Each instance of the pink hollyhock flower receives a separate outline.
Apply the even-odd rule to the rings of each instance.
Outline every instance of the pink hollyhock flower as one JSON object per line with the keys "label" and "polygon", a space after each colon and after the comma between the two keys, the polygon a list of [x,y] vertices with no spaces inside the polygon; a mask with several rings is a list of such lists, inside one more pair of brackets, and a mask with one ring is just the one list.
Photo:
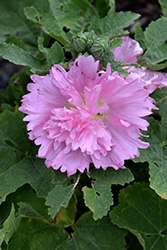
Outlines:
{"label": "pink hollyhock flower", "polygon": [[140,47],[139,43],[134,40],[129,38],[129,37],[124,36],[120,38],[123,40],[121,46],[115,48],[111,51],[114,53],[115,61],[122,61],[128,63],[136,63],[137,61],[137,56],[142,54],[143,53],[143,49]]}
{"label": "pink hollyhock flower", "polygon": [[[145,67],[139,68],[132,66],[126,66],[122,68],[126,70],[130,73],[128,77],[127,75],[127,81],[129,77],[130,79],[131,77],[131,73],[133,73],[132,78],[133,78],[135,73],[140,77],[141,81],[145,82],[145,89],[146,87],[151,94],[156,88],[167,87],[167,74],[155,71],[147,70]],[[115,61],[122,61],[128,63],[136,63],[137,61],[137,56],[142,54],[143,52],[142,48],[140,47],[139,43],[132,39],[124,36],[125,37],[121,37],[123,40],[121,46],[114,49],[111,51],[114,53]]]}
{"label": "pink hollyhock flower", "polygon": [[35,140],[35,145],[41,145],[38,152],[38,157],[45,158],[47,167],[52,167],[57,170],[59,167],[62,172],[67,171],[69,176],[76,173],[77,169],[82,173],[86,168],[89,172],[89,164],[92,162],[97,169],[101,167],[105,170],[108,166],[117,169],[124,168],[124,159],[132,159],[139,156],[138,148],[147,148],[149,144],[140,140],[141,133],[140,130],[147,130],[148,122],[143,118],[151,114],[151,109],[155,108],[153,101],[149,96],[148,90],[144,89],[145,83],[140,81],[140,77],[135,74],[128,82],[115,72],[111,74],[110,65],[108,63],[106,71],[98,72],[99,66],[99,62],[94,60],[92,56],[85,57],[80,55],[75,61],[69,65],[69,71],[67,72],[59,65],[54,65],[47,76],[32,75],[31,78],[33,82],[28,84],[27,89],[31,92],[23,97],[22,104],[19,110],[27,115],[23,120],[29,122],[27,128],[30,140]]}

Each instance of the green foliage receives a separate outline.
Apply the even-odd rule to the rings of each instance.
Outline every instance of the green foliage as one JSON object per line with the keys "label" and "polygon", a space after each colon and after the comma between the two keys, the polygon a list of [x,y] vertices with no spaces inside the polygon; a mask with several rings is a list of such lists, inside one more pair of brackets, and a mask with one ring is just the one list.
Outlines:
{"label": "green foliage", "polygon": [[166,42],[167,32],[166,28],[167,24],[167,19],[163,17],[159,19],[154,22],[151,22],[144,32],[141,31],[141,28],[137,27],[135,31],[136,31],[135,39],[138,41],[145,51],[144,55],[140,57],[139,62],[142,66],[146,66],[148,69],[155,70],[159,70],[167,67],[167,46]]}
{"label": "green foliage", "polygon": [[23,250],[34,250],[38,249],[43,250],[49,249],[47,250],[54,250],[61,246],[62,242],[66,240],[67,239],[67,235],[64,231],[62,226],[58,226],[40,218],[27,218],[21,215],[20,214],[21,220],[18,229],[11,239],[8,248],[10,250],[18,249]]}
{"label": "green foliage", "polygon": [[93,213],[94,214],[93,216],[95,220],[100,219],[107,214],[109,210],[111,205],[113,205],[113,200],[111,190],[111,185],[114,184],[118,184],[123,185],[132,181],[133,181],[133,176],[129,170],[127,169],[121,170],[123,169],[115,170],[112,168],[108,168],[105,172],[103,169],[95,170],[96,169],[91,170],[92,186],[92,188],[85,187],[83,188],[84,198],[86,204]]}
{"label": "green foliage", "polygon": [[10,44],[4,43],[2,44],[0,44],[0,56],[1,54],[4,58],[5,59],[9,60],[9,61],[18,65],[29,66],[30,68],[32,73],[35,73],[36,71],[40,72],[41,71],[46,71],[48,70],[48,66],[45,59],[40,59],[34,56],[29,52],[20,48],[13,43],[14,44]]}
{"label": "green foliage", "polygon": [[126,231],[120,229],[111,223],[108,216],[103,218],[102,220],[94,221],[90,212],[89,212],[82,215],[73,228],[74,232],[72,235],[72,239],[70,241],[66,241],[60,248],[60,250],[75,250],[79,249],[80,250],[84,249],[89,250],[102,250],[111,249],[120,250],[124,250],[126,249],[126,245],[124,237],[125,237],[126,233]]}
{"label": "green foliage", "polygon": [[63,61],[64,59],[64,54],[63,49],[59,43],[58,42],[54,42],[51,47],[50,49],[46,48],[43,47],[44,38],[39,36],[38,41],[39,50],[45,54],[48,64],[48,67],[50,67]]}
{"label": "green foliage", "polygon": [[6,110],[0,115],[0,143],[1,147],[0,154],[0,198],[1,196],[0,203],[3,202],[8,194],[15,191],[19,187],[28,182],[37,192],[40,197],[45,197],[49,191],[53,188],[53,184],[51,184],[52,176],[52,170],[48,170],[44,164],[42,160],[35,158],[37,152],[37,148],[32,142],[28,140],[26,128],[25,124],[22,120],[24,116],[19,111],[15,112],[11,112]]}
{"label": "green foliage", "polygon": [[162,198],[167,199],[167,171],[166,167],[167,161],[167,148],[166,144],[167,134],[167,122],[166,115],[164,115],[161,120],[161,124],[159,124],[159,121],[155,120],[152,118],[148,119],[148,120],[150,124],[149,129],[147,133],[150,136],[144,141],[148,141],[150,143],[150,147],[144,150],[140,149],[140,157],[135,160],[137,162],[141,161],[142,162],[147,161],[149,164],[150,172],[149,170],[150,178],[150,185]]}
{"label": "green foliage", "polygon": [[90,25],[89,30],[94,30],[97,35],[100,36],[106,36],[110,38],[110,40],[113,38],[122,36],[129,33],[128,32],[128,31],[124,29],[132,24],[136,18],[137,19],[139,16],[139,14],[137,14],[129,12],[123,12],[115,13],[109,12],[109,14],[107,16],[102,19],[99,19],[95,22]]}
{"label": "green foliage", "polygon": [[[32,51],[36,50],[37,42],[37,37],[38,37],[40,33],[38,27],[27,19],[24,14],[24,7],[33,5],[31,0],[23,0],[25,1],[15,0],[12,1],[8,0],[4,0],[6,1],[1,1],[1,5],[0,26],[0,42],[4,42],[9,35],[13,35],[17,34],[23,41],[25,44],[26,48],[32,50]],[[36,0],[38,1],[33,1],[33,4],[37,9],[41,11],[43,10],[47,11],[49,10],[49,6],[46,0]]]}
{"label": "green foliage", "polygon": [[56,214],[60,209],[62,206],[66,208],[68,205],[69,201],[73,194],[75,186],[74,185],[70,185],[70,186],[64,188],[60,185],[58,185],[53,189],[51,190],[46,199],[46,205],[50,206],[49,211],[50,216],[51,214],[51,218],[54,218]]}
{"label": "green foliage", "polygon": [[167,17],[167,4],[166,0],[158,0],[158,1],[161,6],[162,11],[164,16]]}
{"label": "green foliage", "polygon": [[[115,0],[97,0],[39,0],[35,1],[25,0],[1,0],[0,31],[0,55],[11,62],[25,67],[19,72],[13,75],[5,93],[0,93],[0,101],[6,102],[0,106],[0,225],[0,249],[5,250],[76,250],[103,250],[110,249],[121,250],[128,249],[163,250],[167,248],[167,220],[166,216],[167,202],[167,142],[167,88],[157,89],[152,95],[160,111],[154,111],[153,116],[148,118],[150,124],[149,130],[144,133],[149,136],[141,139],[150,143],[150,147],[140,150],[140,157],[133,161],[126,161],[127,169],[115,170],[109,167],[107,170],[90,168],[90,173],[76,174],[69,177],[59,170],[47,169],[43,160],[36,157],[38,148],[34,143],[28,139],[26,125],[23,121],[23,115],[17,110],[23,95],[27,93],[27,85],[30,81],[31,72],[44,76],[54,64],[61,64],[67,71],[69,63],[81,54],[86,56],[91,55],[100,60],[101,70],[105,70],[108,63],[111,63],[111,72],[116,71],[120,74],[128,74],[121,67],[127,65],[144,66],[150,69],[167,71],[167,19],[163,17],[152,23],[144,31],[137,25],[135,29],[135,38],[140,44],[144,52],[139,58],[138,64],[127,64],[123,62],[114,62],[114,55],[111,50],[121,45],[122,41],[120,37],[128,33],[127,29],[140,15],[129,12],[123,12],[115,13]],[[165,17],[167,14],[166,1],[159,0]],[[148,183],[141,183],[144,181],[150,182],[151,190]],[[134,181],[132,185],[127,184]]]}
{"label": "green foliage", "polygon": [[167,226],[166,219],[167,202],[159,197],[154,191],[149,188],[147,183],[135,183],[132,185],[130,185],[126,188],[121,190],[119,197],[119,205],[113,209],[110,213],[110,217],[112,222],[120,227],[128,230],[136,236],[143,247],[144,250],[163,250],[167,248],[167,238],[166,234]]}
{"label": "green foliage", "polygon": [[7,245],[8,243],[8,242],[12,236],[15,231],[17,230],[20,220],[20,218],[19,217],[15,217],[15,210],[13,204],[12,207],[9,217],[5,220],[5,222],[3,223],[3,227],[4,228],[0,229],[0,247],[3,241],[5,241]]}

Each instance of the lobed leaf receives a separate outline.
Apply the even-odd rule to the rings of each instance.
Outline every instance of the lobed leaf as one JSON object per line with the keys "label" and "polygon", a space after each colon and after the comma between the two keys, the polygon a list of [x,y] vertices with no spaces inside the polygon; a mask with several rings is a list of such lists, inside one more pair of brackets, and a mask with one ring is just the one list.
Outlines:
{"label": "lobed leaf", "polygon": [[124,29],[132,24],[133,24],[134,20],[135,20],[141,15],[129,12],[121,12],[117,13],[109,12],[109,14],[103,18],[101,19],[96,20],[96,22],[94,22],[90,25],[89,30],[94,30],[94,31],[97,35],[98,36],[106,36],[110,38],[110,39],[128,34],[128,31],[124,30]]}
{"label": "lobed leaf", "polygon": [[38,41],[39,50],[45,54],[48,64],[48,67],[50,67],[55,64],[57,64],[63,61],[64,59],[64,54],[62,46],[57,42],[54,42],[51,47],[50,49],[46,48],[43,47],[44,38],[39,36]]}
{"label": "lobed leaf", "polygon": [[145,52],[144,55],[139,57],[139,63],[143,66],[147,67],[148,69],[155,70],[159,70],[167,67],[167,43],[166,45],[167,32],[166,28],[167,24],[167,18],[163,17],[155,21],[152,21],[148,27],[146,28],[145,32],[141,32],[141,28],[138,27],[135,29],[136,33],[135,37],[136,39],[140,44],[143,48]]}
{"label": "lobed leaf", "polygon": [[3,242],[4,241],[5,241],[7,245],[9,241],[12,236],[17,229],[20,221],[20,218],[19,217],[15,217],[15,209],[12,203],[12,208],[10,214],[6,220],[5,220],[3,224],[3,228],[1,229],[0,230],[0,248]]}
{"label": "lobed leaf", "polygon": [[110,213],[110,217],[112,222],[120,227],[128,230],[136,236],[143,247],[144,250],[163,250],[167,248],[167,237],[166,233],[167,229],[167,202],[159,197],[153,190],[149,188],[147,183],[135,183],[121,190],[119,196],[119,205],[113,209]]}
{"label": "lobed leaf", "polygon": [[14,44],[12,44],[2,43],[4,44],[0,44],[0,55],[2,55],[4,59],[6,59],[15,64],[19,65],[28,66],[31,68],[31,72],[35,73],[37,71],[46,71],[48,70],[48,66],[46,62],[46,59],[40,59],[34,56],[29,52],[20,48]]}
{"label": "lobed leaf", "polygon": [[161,123],[153,118],[149,118],[148,120],[150,124],[147,134],[150,136],[143,139],[151,144],[150,145],[147,149],[140,149],[140,157],[135,159],[135,162],[139,162],[139,161],[143,162],[147,161],[149,163],[149,167],[150,171],[149,170],[150,178],[150,187],[154,189],[162,198],[167,199],[167,167],[166,169],[167,161],[167,142],[166,144],[167,138],[167,105],[163,110],[164,112],[161,119]]}
{"label": "lobed leaf", "polygon": [[126,231],[120,229],[116,226],[111,223],[108,216],[103,218],[103,219],[96,221],[92,218],[92,216],[91,212],[86,212],[88,213],[83,214],[76,223],[73,227],[74,232],[72,235],[72,240],[64,242],[60,248],[60,250],[76,250],[80,249],[93,250],[105,250],[109,249],[118,250],[124,250],[126,249],[126,245],[124,237],[126,236]]}
{"label": "lobed leaf", "polygon": [[25,124],[22,120],[24,115],[17,111],[16,113],[5,110],[0,116],[0,198],[1,196],[0,203],[4,201],[7,195],[14,191],[21,186],[27,183],[29,183],[36,191],[39,197],[46,197],[48,193],[55,186],[51,183],[52,177],[52,170],[47,168],[42,160],[34,157],[37,152],[37,148],[28,138]]}
{"label": "lobed leaf", "polygon": [[[31,6],[32,5],[32,1],[30,0],[26,0],[22,1],[18,0],[4,0],[6,1],[1,1],[1,5],[0,26],[0,31],[1,29],[0,38],[0,43],[4,42],[9,35],[16,35],[20,37],[23,41],[25,44],[26,48],[33,51],[36,49],[37,45],[37,37],[39,36],[40,32],[38,28],[35,24],[31,22],[25,17],[23,9],[27,6]],[[38,0],[33,3],[37,8],[37,9],[41,11],[43,10],[47,11],[49,10],[49,6],[46,0]]]}
{"label": "lobed leaf", "polygon": [[114,184],[118,184],[123,185],[126,183],[128,183],[133,180],[133,176],[129,170],[130,169],[124,169],[114,170],[113,168],[109,168],[105,171],[101,169],[95,170],[91,170],[91,174],[90,175],[93,180],[92,183],[92,188],[84,187],[83,190],[84,197],[85,203],[93,213],[93,217],[95,220],[100,219],[107,214],[109,210],[111,205],[113,205],[113,200],[111,190],[111,185]]}

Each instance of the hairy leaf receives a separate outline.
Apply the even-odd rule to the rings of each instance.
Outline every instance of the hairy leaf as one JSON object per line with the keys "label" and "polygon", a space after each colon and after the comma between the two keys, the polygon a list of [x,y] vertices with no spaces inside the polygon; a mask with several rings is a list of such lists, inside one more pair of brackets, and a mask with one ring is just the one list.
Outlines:
{"label": "hairy leaf", "polygon": [[44,53],[46,57],[48,64],[48,68],[55,64],[57,64],[63,61],[64,59],[64,54],[62,46],[57,42],[54,42],[51,47],[50,49],[46,48],[43,47],[43,43],[44,39],[45,38],[41,37],[38,39],[39,47],[40,51]]}
{"label": "hairy leaf", "polygon": [[161,119],[161,123],[153,118],[149,118],[148,120],[150,124],[149,129],[146,133],[150,137],[145,137],[144,140],[150,143],[150,146],[146,149],[140,149],[140,157],[135,159],[135,162],[139,162],[139,161],[143,162],[147,161],[149,163],[149,167],[150,171],[149,170],[150,178],[150,185],[162,198],[167,199],[167,167],[166,169],[167,161],[167,105],[163,108],[163,114]]}
{"label": "hairy leaf", "polygon": [[72,239],[70,241],[66,241],[60,248],[60,250],[80,250],[84,249],[89,250],[105,250],[109,249],[114,250],[124,250],[126,249],[126,245],[124,237],[125,237],[126,233],[126,231],[120,229],[111,223],[108,216],[103,218],[103,219],[96,221],[92,218],[92,215],[89,211],[81,216],[73,228],[74,232],[72,235]]}
{"label": "hairy leaf", "polygon": [[[32,5],[32,1],[30,0],[26,0],[22,1],[18,0],[4,0],[6,1],[1,1],[1,5],[0,26],[0,42],[1,42],[5,41],[8,36],[11,35],[16,35],[20,37],[23,41],[28,49],[34,50],[37,45],[37,37],[38,37],[40,33],[38,27],[31,22],[25,17],[23,9],[27,6],[31,6]],[[38,10],[41,11],[43,10],[47,11],[49,10],[49,6],[46,0],[38,0],[33,3]]]}
{"label": "hairy leaf", "polygon": [[43,250],[53,250],[58,249],[58,248],[67,238],[67,233],[64,231],[62,226],[58,226],[54,224],[50,223],[43,219],[39,218],[27,218],[20,216],[22,217],[17,231],[15,232],[10,241],[8,248],[8,250],[12,250],[16,249],[23,250],[30,250],[28,249],[34,250],[38,249]]}
{"label": "hairy leaf", "polygon": [[97,35],[100,36],[106,36],[110,38],[111,39],[115,37],[121,36],[129,33],[125,30],[123,29],[127,27],[132,24],[133,24],[134,20],[138,18],[141,15],[129,12],[123,12],[115,13],[109,12],[109,14],[105,17],[96,21],[97,22],[92,23],[92,24],[89,29],[90,30],[94,30]]}
{"label": "hairy leaf", "polygon": [[139,27],[136,28],[136,35],[135,37],[139,42],[145,51],[144,55],[139,57],[139,63],[144,66],[152,70],[159,70],[164,68],[167,67],[167,45],[166,40],[167,36],[167,32],[166,28],[167,24],[167,18],[162,18],[150,23],[150,24],[143,33]]}
{"label": "hairy leaf", "polygon": [[14,44],[10,44],[5,43],[1,44],[0,45],[0,55],[1,55],[6,59],[15,64],[19,65],[28,66],[31,68],[31,72],[35,73],[37,71],[46,71],[48,70],[48,66],[45,59],[40,59],[34,56],[29,52],[20,48]]}
{"label": "hairy leaf", "polygon": [[92,183],[92,188],[84,187],[83,190],[85,203],[93,213],[93,216],[95,220],[100,219],[107,214],[109,210],[111,205],[113,205],[113,200],[111,190],[111,185],[114,184],[118,184],[123,185],[126,183],[128,183],[133,180],[133,176],[129,170],[127,169],[121,170],[123,169],[115,170],[113,168],[109,168],[105,171],[101,169],[95,170],[91,170],[91,174],[90,175],[93,180]]}
{"label": "hairy leaf", "polygon": [[40,197],[46,197],[47,193],[55,186],[51,183],[52,177],[52,169],[48,170],[43,161],[43,160],[36,158],[37,148],[28,138],[25,124],[22,120],[24,116],[19,111],[15,112],[11,112],[7,110],[0,115],[0,198],[1,196],[0,202],[4,201],[7,195],[14,191],[18,188],[24,184],[29,183],[37,192]]}
{"label": "hairy leaf", "polygon": [[12,204],[12,208],[10,214],[3,224],[3,228],[1,229],[0,230],[0,248],[3,241],[5,241],[7,245],[9,241],[12,236],[17,229],[20,221],[20,218],[19,217],[15,217],[15,209],[13,205]]}
{"label": "hairy leaf", "polygon": [[[46,198],[46,205],[50,206],[49,210],[48,208],[49,213],[53,219],[56,215],[56,214],[60,209],[62,207],[66,208],[67,207],[72,196],[75,188],[78,183],[80,175],[78,175],[78,177],[75,183],[68,186],[64,186],[64,181],[58,185],[56,185],[54,189],[51,190]],[[68,178],[67,179],[66,177],[65,182],[67,182]]]}
{"label": "hairy leaf", "polygon": [[149,188],[147,183],[135,183],[120,191],[119,200],[119,205],[113,209],[110,213],[110,217],[112,222],[120,227],[128,230],[136,236],[143,247],[144,250],[163,250],[167,248],[167,233],[166,235],[167,227],[167,202],[159,197],[153,190]]}

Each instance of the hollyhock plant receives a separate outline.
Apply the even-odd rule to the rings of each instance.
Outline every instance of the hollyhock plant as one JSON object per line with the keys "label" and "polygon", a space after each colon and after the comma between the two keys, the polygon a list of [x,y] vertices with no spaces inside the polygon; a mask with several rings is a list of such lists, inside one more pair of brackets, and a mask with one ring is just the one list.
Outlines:
{"label": "hollyhock plant", "polygon": [[[127,76],[127,81],[129,77],[130,79],[133,72],[132,77],[133,78],[135,73],[140,77],[141,81],[145,82],[145,89],[146,87],[151,94],[156,88],[167,87],[167,73],[165,73],[154,71],[149,70],[144,67],[139,68],[134,66],[126,66],[122,67],[130,74]],[[140,47],[139,43],[132,39],[126,36],[122,37],[123,42],[122,42],[121,46],[114,49],[112,51],[114,54],[115,61],[122,61],[128,63],[136,63],[137,61],[137,56],[142,54],[143,52],[142,48]]]}
{"label": "hollyhock plant", "polygon": [[106,71],[98,71],[99,67],[99,61],[95,62],[92,56],[85,57],[80,55],[76,60],[69,65],[69,70],[67,73],[64,68],[59,65],[55,65],[50,69],[50,73],[45,76],[32,75],[31,78],[33,82],[28,84],[27,88],[30,93],[23,97],[22,104],[19,110],[28,115],[23,119],[28,122],[27,129],[29,132],[29,139],[35,140],[35,144],[40,146],[37,157],[46,158],[46,165],[55,169],[59,169],[63,172],[67,171],[68,176],[75,174],[78,169],[82,173],[86,168],[89,172],[89,164],[92,162],[97,169],[101,167],[105,170],[108,166],[117,169],[124,168],[124,159],[132,159],[139,156],[138,148],[147,148],[149,144],[140,140],[141,134],[140,130],[147,130],[148,122],[143,118],[151,114],[151,109],[154,109],[153,100],[149,96],[149,91],[144,88],[145,82],[140,80],[140,76],[136,74],[131,73],[131,78],[127,81],[116,72],[111,73],[110,64],[108,63]]}

